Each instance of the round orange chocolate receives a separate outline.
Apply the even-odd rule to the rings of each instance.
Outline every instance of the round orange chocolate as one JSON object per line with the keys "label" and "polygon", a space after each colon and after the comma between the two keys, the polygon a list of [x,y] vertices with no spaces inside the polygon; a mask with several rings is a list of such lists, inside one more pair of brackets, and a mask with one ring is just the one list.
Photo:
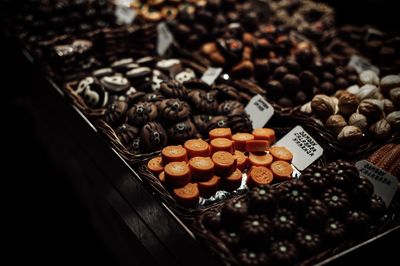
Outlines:
{"label": "round orange chocolate", "polygon": [[286,147],[280,146],[274,146],[269,149],[269,153],[274,157],[274,160],[280,160],[285,161],[291,163],[292,159],[293,159],[293,155]]}
{"label": "round orange chocolate", "polygon": [[236,150],[245,151],[246,147],[246,141],[253,140],[254,140],[254,136],[252,134],[246,133],[237,133],[232,136],[232,140],[234,141],[235,148]]}
{"label": "round orange chocolate", "polygon": [[243,172],[247,167],[248,162],[248,158],[243,152],[236,150],[235,149],[234,155],[233,155],[237,162],[237,168],[241,170]]}
{"label": "round orange chocolate", "polygon": [[199,202],[199,192],[198,185],[194,183],[189,183],[184,186],[179,188],[177,188],[173,189],[173,193],[174,197],[182,206],[192,208],[196,207]]}
{"label": "round orange chocolate", "polygon": [[164,169],[164,168],[162,164],[162,158],[159,156],[157,156],[148,161],[147,166],[148,170],[156,176],[158,176]]}
{"label": "round orange chocolate", "polygon": [[253,166],[248,173],[248,177],[247,182],[248,186],[251,187],[270,184],[273,180],[273,174],[271,170],[266,167],[262,166]]}
{"label": "round orange chocolate", "polygon": [[209,139],[211,140],[217,138],[224,138],[231,139],[232,137],[232,133],[230,128],[216,128],[209,131]]}
{"label": "round orange chocolate", "polygon": [[167,164],[164,168],[165,182],[169,185],[173,187],[181,187],[185,185],[190,182],[191,179],[189,166],[188,166],[186,162],[172,162]]}
{"label": "round orange chocolate", "polygon": [[214,163],[210,157],[194,157],[189,160],[189,165],[191,172],[191,176],[193,180],[198,181],[204,181],[208,180],[214,176]]}
{"label": "round orange chocolate", "polygon": [[238,169],[236,169],[233,173],[225,178],[222,179],[222,187],[224,190],[232,192],[240,187],[242,180],[242,172]]}
{"label": "round orange chocolate", "polygon": [[215,174],[221,177],[226,177],[230,175],[236,170],[237,162],[233,155],[231,153],[224,151],[218,151],[212,155],[212,161],[214,162],[215,170]]}
{"label": "round orange chocolate", "polygon": [[293,169],[290,163],[289,163],[285,161],[278,160],[278,161],[273,162],[270,167],[273,174],[274,178],[278,179],[276,180],[284,181],[292,178]]}
{"label": "round orange chocolate", "polygon": [[206,157],[211,155],[210,150],[209,144],[205,141],[201,139],[190,139],[192,140],[188,140],[184,143],[184,147],[187,151],[189,159],[193,157],[197,157],[199,156]]}
{"label": "round orange chocolate", "polygon": [[166,165],[171,162],[180,162],[185,161],[186,163],[188,159],[187,156],[187,151],[180,145],[176,146],[168,146],[162,149],[162,162],[165,166]]}
{"label": "round orange chocolate", "polygon": [[198,183],[199,193],[200,191],[200,196],[204,198],[209,198],[215,194],[217,192],[218,188],[221,178],[217,176],[214,175],[212,178],[207,181],[201,182]]}
{"label": "round orange chocolate", "polygon": [[267,140],[271,142],[269,143],[274,143],[276,139],[275,132],[273,129],[269,128],[255,128],[252,133],[255,139],[258,140]]}
{"label": "round orange chocolate", "polygon": [[231,140],[226,138],[215,138],[210,141],[211,150],[211,154],[213,154],[218,151],[225,151],[230,153],[233,154],[234,150],[233,144]]}
{"label": "round orange chocolate", "polygon": [[273,161],[273,157],[269,154],[266,152],[261,152],[257,153],[249,153],[249,162],[250,166],[260,166],[269,167]]}

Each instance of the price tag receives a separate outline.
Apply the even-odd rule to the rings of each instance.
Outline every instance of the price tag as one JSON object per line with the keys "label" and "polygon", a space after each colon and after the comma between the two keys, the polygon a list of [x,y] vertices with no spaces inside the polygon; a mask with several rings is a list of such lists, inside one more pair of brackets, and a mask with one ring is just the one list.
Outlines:
{"label": "price tag", "polygon": [[157,25],[158,40],[157,41],[157,52],[160,56],[164,55],[173,42],[174,39],[172,34],[165,23],[166,22],[162,22]]}
{"label": "price tag", "polygon": [[380,71],[376,66],[373,65],[366,59],[356,55],[353,55],[350,60],[348,64],[348,66],[355,68],[358,73],[360,73],[363,71],[367,70],[371,70],[377,74],[378,76]]}
{"label": "price tag", "polygon": [[215,68],[211,67],[207,69],[202,76],[201,79],[203,81],[209,85],[211,86],[219,76],[221,74],[222,70],[222,68]]}
{"label": "price tag", "polygon": [[369,179],[374,186],[374,193],[380,196],[384,201],[387,207],[389,206],[396,192],[398,185],[397,178],[393,176],[387,172],[377,167],[369,162],[365,160],[360,160],[355,165],[360,172],[361,175]]}
{"label": "price tag", "polygon": [[257,94],[257,95],[253,97],[245,108],[245,110],[249,115],[252,122],[253,128],[262,128],[269,120],[273,115],[274,113],[274,109],[261,95]]}
{"label": "price tag", "polygon": [[115,14],[117,21],[115,22],[119,25],[130,25],[135,19],[137,15],[137,12],[129,7],[127,6],[121,5],[117,5],[116,7]]}
{"label": "price tag", "polygon": [[304,129],[300,126],[296,126],[273,146],[284,146],[288,148],[293,154],[293,158],[292,163],[295,167],[301,171],[305,169],[321,156],[323,153],[323,149]]}

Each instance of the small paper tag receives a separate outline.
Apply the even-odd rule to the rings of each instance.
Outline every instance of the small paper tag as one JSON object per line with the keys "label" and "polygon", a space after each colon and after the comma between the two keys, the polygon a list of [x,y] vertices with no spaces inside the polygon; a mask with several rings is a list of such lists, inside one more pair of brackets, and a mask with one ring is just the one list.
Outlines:
{"label": "small paper tag", "polygon": [[380,72],[380,69],[373,65],[366,59],[356,55],[353,55],[350,60],[348,64],[348,66],[353,67],[359,73],[366,70],[371,70],[377,74],[378,76]]}
{"label": "small paper tag", "polygon": [[323,149],[304,129],[300,126],[296,126],[273,146],[284,146],[290,150],[293,154],[293,158],[292,163],[295,167],[301,171],[305,169],[321,156],[323,153]]}
{"label": "small paper tag", "polygon": [[257,94],[257,95],[253,97],[245,108],[245,110],[249,115],[252,122],[253,128],[262,128],[270,119],[273,115],[274,113],[274,109],[261,95]]}
{"label": "small paper tag", "polygon": [[211,86],[219,76],[221,74],[222,70],[222,68],[215,68],[211,67],[207,69],[202,76],[201,79],[203,81],[209,85]]}
{"label": "small paper tag", "polygon": [[137,15],[137,12],[129,7],[127,6],[121,5],[117,5],[116,7],[115,14],[117,21],[115,22],[119,25],[130,25],[135,19]]}
{"label": "small paper tag", "polygon": [[165,22],[162,22],[157,25],[157,33],[158,37],[157,44],[157,52],[160,56],[164,55],[173,42],[174,39],[172,34],[168,28]]}
{"label": "small paper tag", "polygon": [[374,193],[380,196],[385,202],[387,207],[389,206],[396,192],[398,185],[397,178],[393,176],[387,172],[377,167],[369,162],[365,160],[360,160],[355,165],[360,172],[361,175],[369,179],[374,186]]}

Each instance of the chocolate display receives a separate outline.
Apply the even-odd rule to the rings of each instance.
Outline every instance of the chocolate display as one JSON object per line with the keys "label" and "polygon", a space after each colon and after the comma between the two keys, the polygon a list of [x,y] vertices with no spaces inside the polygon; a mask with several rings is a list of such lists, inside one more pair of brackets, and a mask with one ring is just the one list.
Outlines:
{"label": "chocolate display", "polygon": [[300,110],[303,114],[312,115],[318,123],[324,124],[326,128],[341,144],[355,147],[356,146],[371,139],[377,141],[383,141],[391,138],[396,132],[398,122],[399,106],[396,102],[396,87],[399,79],[399,75],[392,75],[386,76],[381,79],[373,72],[368,70],[360,73],[358,77],[358,85],[351,86],[336,92],[335,96],[328,96],[324,94],[315,95],[311,101],[302,106]]}
{"label": "chocolate display", "polygon": [[[256,187],[245,197],[227,202],[220,210],[220,214],[213,212],[213,217],[217,216],[221,219],[212,219],[213,223],[205,222],[203,226],[210,227],[215,231],[222,232],[229,230],[238,233],[239,242],[232,251],[238,261],[250,259],[239,253],[235,253],[236,250],[246,250],[254,252],[254,256],[260,252],[266,255],[266,259],[274,265],[290,265],[301,262],[333,246],[337,246],[347,240],[365,238],[371,227],[382,219],[385,213],[383,200],[369,189],[373,186],[367,179],[360,177],[358,171],[352,164],[342,161],[335,161],[324,167],[314,165],[305,171],[307,183],[314,184],[313,178],[317,177],[325,181],[309,187],[301,180],[291,180],[275,187]],[[352,180],[347,193],[339,187],[342,185],[335,180]],[[224,242],[225,238],[219,238]],[[216,237],[221,234],[217,232]],[[229,248],[230,243],[226,243]]]}

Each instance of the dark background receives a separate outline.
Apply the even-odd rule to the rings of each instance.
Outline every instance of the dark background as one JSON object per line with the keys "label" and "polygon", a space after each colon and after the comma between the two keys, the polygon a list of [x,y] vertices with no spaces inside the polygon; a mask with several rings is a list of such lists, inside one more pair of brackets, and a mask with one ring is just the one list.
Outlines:
{"label": "dark background", "polygon": [[[23,72],[24,68],[17,64],[14,56],[18,49],[11,51],[2,34],[0,34],[0,92],[2,120],[2,151],[5,158],[2,179],[6,181],[2,185],[4,208],[7,212],[3,216],[7,224],[4,228],[6,239],[6,256],[12,258],[12,265],[24,262],[43,265],[115,265],[115,260],[105,246],[101,239],[92,228],[88,212],[74,189],[62,172],[56,167],[39,140],[38,129],[33,115],[35,111],[34,94],[36,89],[40,89],[30,82],[34,78],[32,73]],[[372,24],[388,30],[399,31],[398,11],[395,7],[395,1],[369,0],[357,1],[328,0],[324,0],[338,8],[337,17],[340,24],[350,22],[361,25]],[[366,262],[370,264],[374,262],[382,262],[382,255],[375,254],[386,254],[386,259],[395,258],[395,246],[388,245],[375,245],[361,254],[357,253],[353,256],[359,263]],[[395,241],[397,236],[392,236],[390,240]]]}

